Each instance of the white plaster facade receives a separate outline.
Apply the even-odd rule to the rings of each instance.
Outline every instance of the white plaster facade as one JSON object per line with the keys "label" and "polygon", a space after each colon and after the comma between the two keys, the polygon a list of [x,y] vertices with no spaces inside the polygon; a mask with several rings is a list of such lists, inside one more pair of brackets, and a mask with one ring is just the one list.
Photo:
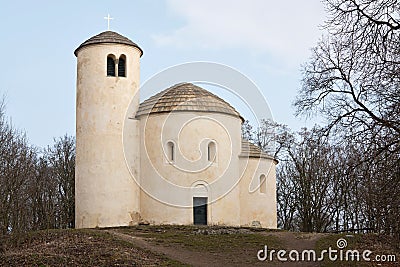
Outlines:
{"label": "white plaster facade", "polygon": [[[139,104],[139,81],[141,49],[127,38],[113,32],[107,31],[93,37],[82,44],[75,52],[77,59],[76,159],[75,201],[76,205],[76,228],[87,228],[134,225],[143,222],[154,224],[184,224],[205,223],[211,225],[277,227],[276,202],[275,160],[241,138],[241,127],[242,119],[237,111],[223,100],[201,88],[189,83],[178,84]],[[110,55],[114,59],[116,71],[115,75],[107,75],[109,66],[107,60]],[[125,73],[120,78],[118,71],[121,57],[125,59]],[[205,201],[200,209],[193,203],[197,201]]]}

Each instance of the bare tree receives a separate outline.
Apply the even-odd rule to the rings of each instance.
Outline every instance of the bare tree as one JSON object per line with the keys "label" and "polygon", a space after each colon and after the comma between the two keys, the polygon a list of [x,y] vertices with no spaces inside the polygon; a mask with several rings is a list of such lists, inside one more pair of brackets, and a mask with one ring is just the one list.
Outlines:
{"label": "bare tree", "polygon": [[74,228],[74,182],[75,160],[75,142],[74,138],[66,135],[62,138],[56,139],[54,145],[39,153],[37,148],[29,145],[24,133],[15,129],[5,117],[4,99],[0,103],[0,234],[17,233],[31,230],[55,228]]}
{"label": "bare tree", "polygon": [[[372,231],[391,235],[400,240],[400,139],[399,131],[400,105],[399,63],[400,37],[398,31],[399,5],[396,1],[327,1],[332,16],[327,25],[331,35],[321,41],[314,50],[314,56],[304,69],[303,87],[296,102],[299,114],[308,114],[318,112],[326,117],[330,123],[324,128],[315,127],[309,131],[304,130],[296,134],[278,124],[263,120],[259,128],[254,128],[246,122],[243,127],[243,136],[280,160],[277,170],[278,223],[280,227],[290,230],[315,231]],[[386,18],[388,23],[381,22]]]}
{"label": "bare tree", "polygon": [[400,176],[399,168],[400,150],[400,3],[396,0],[324,0],[330,17],[324,25],[328,33],[314,48],[311,60],[304,65],[302,87],[295,103],[297,114],[322,114],[328,121],[324,134],[335,136],[346,158],[342,160],[342,169],[341,193],[336,210],[336,229],[353,227],[372,228],[376,231],[394,235],[400,239],[400,234],[398,225],[400,200],[399,184]]}
{"label": "bare tree", "polygon": [[57,205],[59,206],[58,217],[58,227],[65,228],[74,228],[75,212],[75,138],[66,135],[56,140],[53,147],[49,147],[46,151],[47,158],[51,172],[52,179],[56,180],[57,192]]}
{"label": "bare tree", "polygon": [[387,149],[398,149],[400,136],[400,3],[395,0],[380,0],[376,1],[364,0],[326,0],[325,2],[330,16],[324,27],[328,30],[328,37],[323,38],[313,50],[312,59],[304,66],[303,75],[303,85],[295,104],[298,114],[308,114],[315,112],[325,115],[329,121],[328,129],[337,126],[353,127],[353,133],[363,134],[365,138],[376,138],[377,133],[384,130],[386,137],[385,142],[381,142],[381,151]]}
{"label": "bare tree", "polygon": [[10,123],[6,120],[4,110],[4,100],[0,102],[0,234],[6,234],[10,232],[20,232],[28,230],[31,226],[30,215],[30,203],[29,190],[31,181],[35,178],[36,150],[29,146],[24,134],[14,129]]}
{"label": "bare tree", "polygon": [[293,136],[287,126],[273,121],[268,119],[261,119],[260,123],[258,127],[254,127],[246,120],[242,125],[242,137],[246,140],[250,141],[256,145],[262,150],[277,159],[279,159],[282,148],[285,143],[290,142],[290,140]]}

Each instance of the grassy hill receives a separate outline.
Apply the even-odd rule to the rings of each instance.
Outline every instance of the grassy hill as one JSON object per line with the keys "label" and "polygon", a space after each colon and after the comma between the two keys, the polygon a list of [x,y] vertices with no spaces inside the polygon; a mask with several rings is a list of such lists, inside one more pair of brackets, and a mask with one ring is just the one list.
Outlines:
{"label": "grassy hill", "polygon": [[[47,230],[3,237],[1,241],[0,252],[0,266],[169,266],[316,266],[400,266],[399,244],[394,243],[388,238],[373,234],[363,235],[297,233],[259,229],[223,227],[169,226],[137,226],[131,227],[100,229],[64,230]],[[326,260],[322,262],[284,262],[278,261],[275,254],[273,262],[257,260],[257,252],[267,245],[269,251],[283,249],[300,251],[313,249],[320,251],[329,247],[338,249],[336,243],[338,238],[346,238],[348,249],[369,249],[375,254],[396,254],[396,263],[361,262],[332,262]]]}

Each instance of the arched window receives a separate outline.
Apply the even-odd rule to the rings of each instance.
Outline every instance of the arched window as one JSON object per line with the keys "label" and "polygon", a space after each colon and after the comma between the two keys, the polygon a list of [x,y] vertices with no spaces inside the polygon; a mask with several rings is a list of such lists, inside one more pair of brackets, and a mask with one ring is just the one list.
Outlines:
{"label": "arched window", "polygon": [[108,55],[107,58],[107,76],[115,77],[116,72],[115,71],[115,63],[114,56],[112,55]]}
{"label": "arched window", "polygon": [[260,193],[266,193],[266,176],[263,174],[262,174],[259,179],[260,179]]}
{"label": "arched window", "polygon": [[207,158],[209,162],[216,162],[216,146],[215,142],[211,141],[208,145],[207,150]]}
{"label": "arched window", "polygon": [[125,55],[121,55],[118,61],[118,76],[121,77],[126,77],[126,59]]}
{"label": "arched window", "polygon": [[171,141],[170,140],[167,144],[166,152],[167,160],[170,162],[174,162],[175,160],[175,146],[173,142]]}

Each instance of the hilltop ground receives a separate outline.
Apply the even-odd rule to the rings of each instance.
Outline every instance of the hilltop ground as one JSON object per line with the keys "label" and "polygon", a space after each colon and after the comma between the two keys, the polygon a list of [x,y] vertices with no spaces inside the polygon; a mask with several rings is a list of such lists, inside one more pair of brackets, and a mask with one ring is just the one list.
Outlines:
{"label": "hilltop ground", "polygon": [[[0,246],[0,266],[268,266],[400,266],[400,252],[399,244],[394,243],[388,238],[373,234],[361,235],[297,233],[259,229],[220,227],[171,226],[138,226],[118,228],[73,230],[47,230],[3,237]],[[257,252],[267,244],[269,251],[283,249],[300,251],[314,249],[318,251],[331,247],[337,249],[336,242],[341,236],[348,241],[347,249],[371,250],[376,254],[396,254],[397,263],[333,262],[289,262],[283,263],[277,260],[275,254],[273,262],[267,261],[262,262],[257,259]]]}

